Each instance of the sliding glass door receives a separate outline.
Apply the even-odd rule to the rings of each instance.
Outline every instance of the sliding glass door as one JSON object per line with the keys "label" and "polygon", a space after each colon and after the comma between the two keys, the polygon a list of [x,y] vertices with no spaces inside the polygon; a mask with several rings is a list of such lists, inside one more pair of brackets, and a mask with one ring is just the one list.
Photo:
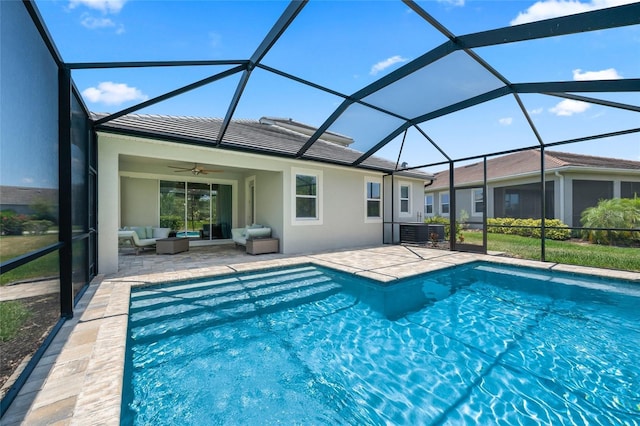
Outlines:
{"label": "sliding glass door", "polygon": [[160,181],[160,227],[170,228],[176,232],[180,232],[185,230],[185,194],[186,182]]}
{"label": "sliding glass door", "polygon": [[[205,233],[207,226],[210,222],[211,216],[211,185],[206,183],[187,183],[187,195],[186,210],[187,218],[186,222],[187,226],[188,236],[195,237],[206,237]],[[206,234],[210,234],[208,231]]]}
{"label": "sliding glass door", "polygon": [[229,239],[232,222],[232,185],[167,181],[160,181],[160,222],[162,227],[169,227],[180,237],[186,237],[202,239]]}

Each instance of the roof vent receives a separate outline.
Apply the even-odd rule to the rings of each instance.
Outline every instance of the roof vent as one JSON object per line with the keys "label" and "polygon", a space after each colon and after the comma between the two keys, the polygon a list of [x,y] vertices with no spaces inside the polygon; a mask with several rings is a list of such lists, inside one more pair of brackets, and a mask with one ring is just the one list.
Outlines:
{"label": "roof vent", "polygon": [[[309,137],[313,135],[318,130],[317,128],[303,123],[297,122],[290,118],[261,117],[259,121],[260,123],[279,127],[302,134]],[[326,131],[319,138],[325,141],[330,142],[346,147],[347,147],[355,141],[352,138],[332,132]]]}

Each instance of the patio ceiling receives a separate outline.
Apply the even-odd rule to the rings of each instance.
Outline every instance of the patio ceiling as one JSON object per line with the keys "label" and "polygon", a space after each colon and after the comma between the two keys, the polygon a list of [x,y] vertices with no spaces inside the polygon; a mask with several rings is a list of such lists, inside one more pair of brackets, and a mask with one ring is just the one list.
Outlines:
{"label": "patio ceiling", "polygon": [[[430,11],[437,3],[404,0],[396,3],[419,20],[424,38],[421,52],[414,47],[414,59],[361,88],[349,78],[350,66],[330,57],[313,57],[312,49],[319,38],[326,37],[325,44],[342,43],[325,33],[337,23],[328,21],[325,28],[307,24],[315,12],[330,20],[341,14],[341,2],[293,1],[289,3],[267,2],[273,13],[264,15],[266,20],[277,15],[276,10],[285,6],[274,23],[261,22],[270,29],[262,40],[253,40],[254,50],[244,58],[107,62],[77,59],[65,63],[75,76],[90,70],[112,70],[115,76],[119,69],[144,69],[162,76],[178,85],[135,105],[115,111],[95,122],[96,127],[127,114],[162,111],[162,104],[215,86],[217,110],[224,121],[212,146],[225,149],[230,123],[258,96],[268,96],[276,106],[288,102],[293,120],[306,121],[295,114],[308,109],[319,109],[323,120],[314,124],[318,129],[295,155],[299,159],[309,159],[309,150],[326,130],[354,138],[353,148],[363,153],[351,165],[357,166],[374,154],[399,162],[410,157],[410,169],[539,147],[551,147],[582,141],[618,138],[637,144],[640,125],[640,68],[623,78],[581,81],[548,79],[553,63],[532,64],[529,76],[517,75],[502,65],[506,56],[512,61],[528,61],[529,46],[547,39],[561,40],[567,51],[583,49],[581,35],[592,32],[606,32],[614,39],[627,36],[622,29],[640,24],[640,2],[528,23],[468,32],[463,29],[450,29]],[[533,108],[562,100],[578,101],[607,108],[613,119],[596,131],[536,117]],[[481,117],[498,111],[520,127],[508,133],[494,132],[491,145],[474,142],[475,136],[492,132]],[[329,87],[321,76],[311,70],[314,65],[306,58],[312,58],[319,64],[332,64],[329,73],[338,76],[344,67],[345,79],[334,78],[335,87]],[[200,79],[187,82],[171,69],[200,69]],[[367,19],[367,9],[376,3],[356,2],[361,8],[354,18]],[[301,54],[301,61],[284,61],[283,57]],[[98,54],[108,46],[97,46],[91,56]],[[465,128],[467,136],[460,136],[457,128]],[[321,108],[317,108],[315,99],[323,99]],[[391,31],[400,24],[390,22]],[[259,85],[273,90],[256,90]],[[211,111],[202,111],[202,115],[211,116]],[[188,5],[197,9],[199,1]],[[238,2],[240,16],[243,2]],[[454,19],[449,24],[457,28]],[[273,115],[270,110],[261,115]],[[359,54],[355,45],[353,55]]]}

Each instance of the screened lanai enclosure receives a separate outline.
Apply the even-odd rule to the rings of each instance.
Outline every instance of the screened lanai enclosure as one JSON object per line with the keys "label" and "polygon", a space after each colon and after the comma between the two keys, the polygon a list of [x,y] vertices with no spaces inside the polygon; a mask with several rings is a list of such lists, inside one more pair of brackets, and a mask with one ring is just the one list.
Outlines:
{"label": "screened lanai enclosure", "polygon": [[[225,152],[244,152],[374,171],[393,181],[402,172],[420,171],[426,175],[424,200],[412,200],[389,185],[382,197],[397,199],[401,210],[411,203],[418,222],[439,220],[447,225],[447,248],[487,252],[488,219],[499,217],[532,219],[526,226],[538,230],[539,260],[554,261],[545,248],[548,234],[558,229],[555,219],[579,233],[581,212],[603,199],[638,197],[640,184],[640,2],[570,2],[580,7],[556,15],[535,12],[557,2],[500,2],[500,15],[491,1],[318,1],[222,2],[0,1],[1,41],[0,110],[2,318],[28,318],[33,325],[20,336],[34,336],[38,346],[16,355],[25,362],[2,366],[2,414],[6,410],[48,344],[74,310],[87,284],[102,271],[98,262],[99,210],[108,201],[97,198],[99,181],[120,171],[98,169],[98,132],[110,132],[129,137],[153,137],[176,144]],[[166,215],[182,216],[185,222],[227,223],[221,234],[228,235],[232,213],[222,200],[229,196],[224,184],[188,185],[177,178],[162,182],[163,194],[198,192],[187,207],[166,198]],[[233,123],[273,116],[305,125],[304,142],[295,148],[238,142]],[[150,129],[126,125],[132,117],[196,117],[220,119],[214,129],[204,124],[188,138],[160,125]],[[318,159],[319,140],[326,134],[351,140],[348,157]],[[380,231],[386,242],[397,242],[397,217],[392,213],[383,215]],[[23,283],[37,283],[42,291],[11,301],[7,295]],[[4,323],[0,352],[22,351]]]}

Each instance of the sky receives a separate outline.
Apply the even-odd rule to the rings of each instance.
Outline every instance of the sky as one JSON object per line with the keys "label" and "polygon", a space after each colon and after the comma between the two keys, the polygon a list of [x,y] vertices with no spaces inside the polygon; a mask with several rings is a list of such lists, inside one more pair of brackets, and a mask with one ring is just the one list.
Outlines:
{"label": "sky", "polygon": [[[35,1],[64,62],[157,61],[215,59],[223,60],[248,59],[289,3],[274,1],[39,0]],[[335,1],[311,0],[264,58],[262,63],[346,95],[352,94],[446,41],[444,36],[400,1]],[[475,53],[513,83],[605,79],[640,78],[640,25],[475,49]],[[538,144],[514,97],[507,96],[421,124],[420,128],[452,158],[461,158]],[[89,109],[95,112],[115,112],[233,67],[229,66],[79,70],[71,74]],[[517,1],[428,0],[416,2],[456,36],[633,2],[618,0],[561,1],[557,0]],[[252,74],[233,118],[284,117],[319,127],[343,100],[339,97],[292,81],[257,68]],[[545,143],[640,127],[640,113],[542,95],[521,95],[522,101]],[[417,114],[427,104],[449,101],[448,96],[456,97],[447,81],[457,88],[469,86],[492,89],[496,79],[459,51],[433,64],[418,77],[399,84],[393,94],[380,94],[375,100]],[[155,114],[224,117],[239,80],[239,73],[138,112]],[[379,140],[375,138],[398,126],[397,120],[354,106],[329,129],[355,138],[354,148],[365,152]],[[378,155],[414,166],[445,161],[443,155],[416,130],[408,130],[400,157],[403,134],[389,143]],[[561,146],[558,150],[636,160],[640,161],[640,133],[628,136]],[[640,106],[640,92],[588,95]]]}

